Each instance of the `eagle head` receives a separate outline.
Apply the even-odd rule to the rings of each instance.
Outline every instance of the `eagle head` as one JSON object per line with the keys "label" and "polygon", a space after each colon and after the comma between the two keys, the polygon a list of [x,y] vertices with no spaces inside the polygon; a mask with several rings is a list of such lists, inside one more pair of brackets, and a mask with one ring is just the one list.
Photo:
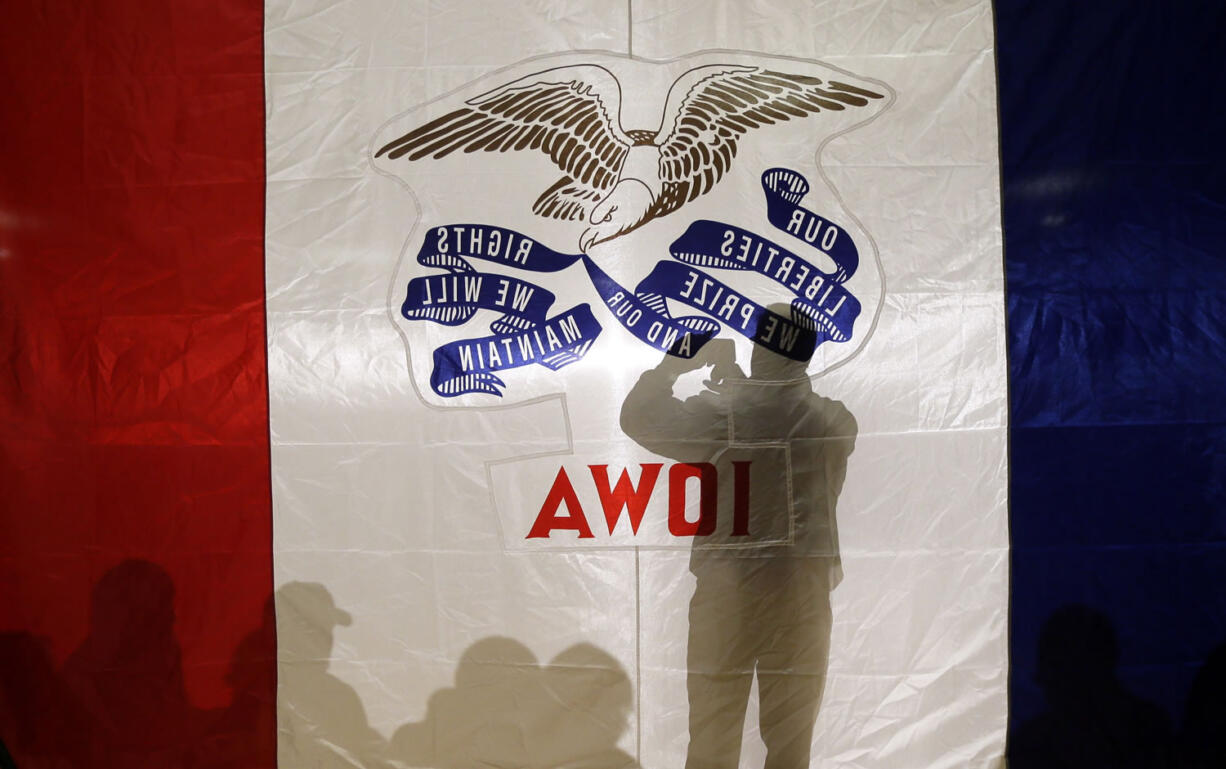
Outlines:
{"label": "eagle head", "polygon": [[610,240],[638,227],[648,219],[648,214],[656,198],[646,183],[636,178],[625,178],[618,182],[611,192],[592,210],[589,220],[591,226],[582,233],[579,244],[582,252],[587,254],[594,245]]}

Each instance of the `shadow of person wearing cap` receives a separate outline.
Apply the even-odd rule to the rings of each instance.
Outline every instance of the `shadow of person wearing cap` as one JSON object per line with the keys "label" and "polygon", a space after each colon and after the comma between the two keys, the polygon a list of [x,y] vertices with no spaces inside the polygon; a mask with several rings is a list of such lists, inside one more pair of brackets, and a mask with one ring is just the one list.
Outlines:
{"label": "shadow of person wearing cap", "polygon": [[634,758],[616,746],[627,729],[633,694],[630,681],[619,661],[591,644],[578,644],[567,649],[542,668],[529,648],[511,638],[491,637],[476,642],[464,652],[456,668],[454,686],[431,694],[424,720],[401,727],[393,737],[390,756],[400,765],[438,769],[487,769],[492,766],[513,769],[637,769]]}
{"label": "shadow of person wearing cap", "polygon": [[364,767],[371,769],[385,766],[386,740],[369,725],[363,705],[353,688],[330,673],[329,666],[332,656],[334,627],[352,624],[350,615],[336,606],[328,590],[319,583],[291,582],[276,591],[276,617],[279,658],[278,713],[278,766],[320,769]]}
{"label": "shadow of person wearing cap", "polygon": [[[668,355],[654,368],[643,373],[626,398],[620,415],[623,432],[645,449],[678,462],[713,469],[721,503],[738,493],[728,485],[739,465],[748,469],[744,518],[739,522],[724,509],[704,527],[707,512],[699,512],[697,526],[680,525],[674,534],[692,537],[689,567],[697,583],[690,602],[687,653],[687,691],[690,711],[686,769],[734,769],[738,766],[747,705],[755,677],[759,688],[759,728],[767,750],[766,769],[802,769],[810,764],[813,733],[826,678],[832,622],[830,594],[842,576],[835,511],[857,434],[856,420],[841,402],[816,395],[806,374],[807,362],[788,359],[755,344],[749,378],[738,368],[731,340],[714,338],[689,359]],[[683,401],[673,394],[679,377],[707,366],[713,367],[706,390]],[[788,317],[789,305],[773,305],[771,311]]]}

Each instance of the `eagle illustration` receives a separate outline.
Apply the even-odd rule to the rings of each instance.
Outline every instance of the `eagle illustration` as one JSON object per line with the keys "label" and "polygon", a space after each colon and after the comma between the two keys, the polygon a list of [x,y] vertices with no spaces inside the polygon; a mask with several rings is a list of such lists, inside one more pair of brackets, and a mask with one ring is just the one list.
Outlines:
{"label": "eagle illustration", "polygon": [[658,130],[625,130],[620,126],[621,91],[619,82],[606,68],[596,65],[579,65],[550,69],[521,78],[467,101],[464,106],[429,122],[381,147],[375,157],[441,158],[455,152],[540,150],[565,174],[537,198],[531,209],[536,215],[568,221],[587,221],[590,225],[581,235],[579,245],[583,252],[670,213],[713,188],[729,169],[741,136],[754,128],[830,110],[862,107],[884,95],[841,82],[741,65],[706,65],[689,70],[671,85]]}

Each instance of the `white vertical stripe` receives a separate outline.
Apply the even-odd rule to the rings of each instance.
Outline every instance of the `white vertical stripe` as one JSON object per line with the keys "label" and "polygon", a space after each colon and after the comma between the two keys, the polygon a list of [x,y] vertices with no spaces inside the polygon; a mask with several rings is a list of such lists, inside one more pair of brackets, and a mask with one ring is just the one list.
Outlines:
{"label": "white vertical stripe", "polygon": [[[658,60],[710,49],[735,49],[814,59],[889,83],[899,96],[885,117],[836,139],[823,151],[824,172],[878,246],[888,286],[876,333],[855,360],[818,380],[820,393],[843,401],[859,421],[860,435],[838,511],[846,580],[833,594],[835,618],[830,675],[815,737],[814,765],[855,767],[990,766],[1004,752],[1007,580],[1005,362],[994,79],[990,3],[964,0],[930,8],[899,0],[857,5],[634,0],[634,7],[580,0],[548,4],[476,2],[270,2],[267,7],[268,157],[268,304],[276,581],[321,583],[353,623],[336,628],[328,677],[316,680],[301,661],[282,661],[282,698],[282,765],[291,766],[320,747],[287,712],[312,712],[311,703],[284,699],[331,696],[321,680],[349,688],[354,708],[337,728],[352,754],[426,716],[430,695],[450,688],[464,652],[492,635],[513,638],[543,664],[575,643],[591,643],[616,658],[641,688],[642,707],[619,744],[648,766],[682,766],[686,741],[685,622],[691,580],[685,551],[510,552],[488,484],[488,461],[563,452],[633,464],[642,452],[615,433],[616,408],[639,373],[658,357],[609,322],[583,365],[610,367],[586,389],[517,410],[455,413],[428,408],[417,398],[398,328],[388,319],[388,290],[415,211],[404,188],[371,170],[366,149],[384,121],[492,71],[535,56],[574,50],[629,51]],[[515,176],[488,165],[491,188],[506,187],[506,201],[474,212],[472,220],[506,225],[540,190],[522,191]],[[752,702],[741,766],[762,765]],[[757,198],[738,195],[748,225],[766,233]],[[577,295],[560,298],[555,310],[573,306]],[[676,231],[693,218],[680,211]]]}

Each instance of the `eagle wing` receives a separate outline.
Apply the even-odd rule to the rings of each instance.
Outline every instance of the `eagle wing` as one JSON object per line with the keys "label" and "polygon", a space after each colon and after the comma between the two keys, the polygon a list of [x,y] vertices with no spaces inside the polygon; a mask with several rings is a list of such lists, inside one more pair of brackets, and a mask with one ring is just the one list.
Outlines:
{"label": "eagle wing", "polygon": [[437,118],[384,145],[375,155],[415,160],[428,156],[438,159],[461,150],[467,153],[536,150],[545,153],[566,175],[542,194],[532,209],[538,214],[566,220],[586,219],[588,209],[605,196],[617,181],[629,147],[634,143],[619,126],[621,87],[609,71],[597,65],[582,65],[545,70],[505,85],[467,101],[465,106]]}
{"label": "eagle wing", "polygon": [[709,65],[690,70],[675,82],[670,91],[661,128],[656,140],[661,152],[660,166],[662,190],[652,212],[653,217],[664,215],[712,189],[727,171],[736,153],[737,143],[742,135],[757,127],[809,116],[824,110],[835,111],[866,106],[872,100],[884,98],[882,94],[834,80],[826,81],[811,76],[785,73],[754,66]]}

